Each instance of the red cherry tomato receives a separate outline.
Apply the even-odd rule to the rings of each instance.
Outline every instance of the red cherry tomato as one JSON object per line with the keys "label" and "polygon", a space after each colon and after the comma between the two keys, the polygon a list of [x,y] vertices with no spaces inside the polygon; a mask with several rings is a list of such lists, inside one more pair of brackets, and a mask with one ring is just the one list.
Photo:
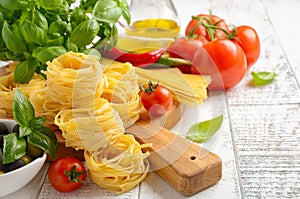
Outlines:
{"label": "red cherry tomato", "polygon": [[219,17],[215,15],[201,14],[199,14],[189,22],[187,26],[185,31],[185,35],[191,38],[195,38],[204,37],[208,40],[211,41],[215,39],[221,39],[226,38],[227,34],[223,31],[218,29],[210,28],[213,25],[219,28],[221,28],[228,32],[229,32],[229,29],[227,24],[224,20]]}
{"label": "red cherry tomato", "polygon": [[50,183],[57,191],[62,192],[70,192],[77,189],[83,185],[86,179],[86,171],[84,166],[82,162],[79,160],[75,158],[71,157],[64,157],[66,158],[61,158],[52,163],[49,169],[48,174],[48,178]]}
{"label": "red cherry tomato", "polygon": [[[236,29],[236,34],[235,34],[233,39],[231,40],[233,41],[239,45],[243,50],[246,56],[247,62],[247,68],[249,68],[258,60],[260,53],[260,41],[255,29],[249,26],[243,25],[245,26],[238,26]],[[234,31],[231,32],[234,33]]]}
{"label": "red cherry tomato", "polygon": [[173,104],[173,100],[171,92],[166,88],[159,84],[153,85],[151,81],[150,81],[147,88],[144,88],[142,93],[141,94],[141,101],[143,106],[150,114],[150,116],[159,116],[163,115],[171,108]]}
{"label": "red cherry tomato", "polygon": [[193,72],[196,74],[207,75],[211,75],[212,81],[208,88],[213,90],[217,90],[228,89],[236,85],[240,82],[244,75],[247,69],[246,57],[241,47],[235,43],[229,40],[215,40],[203,45],[203,48],[199,49],[193,61]]}

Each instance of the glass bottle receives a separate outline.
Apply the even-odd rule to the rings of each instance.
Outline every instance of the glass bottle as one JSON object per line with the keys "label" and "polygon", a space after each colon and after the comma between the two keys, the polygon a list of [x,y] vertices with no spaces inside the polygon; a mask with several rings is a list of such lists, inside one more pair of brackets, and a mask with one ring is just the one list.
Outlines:
{"label": "glass bottle", "polygon": [[129,51],[140,52],[144,52],[163,47],[167,47],[179,34],[180,30],[179,20],[177,12],[172,1],[173,0],[131,0],[130,3],[131,23],[125,29],[125,33],[119,35],[119,40],[117,45],[120,49]]}

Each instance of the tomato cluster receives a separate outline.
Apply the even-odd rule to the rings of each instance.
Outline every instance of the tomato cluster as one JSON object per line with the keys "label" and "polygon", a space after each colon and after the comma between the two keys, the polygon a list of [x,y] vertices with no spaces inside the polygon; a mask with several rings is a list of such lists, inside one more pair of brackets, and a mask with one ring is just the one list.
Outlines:
{"label": "tomato cluster", "polygon": [[192,17],[186,28],[185,33],[186,37],[177,39],[169,46],[168,50],[170,57],[182,58],[192,62],[192,66],[188,72],[195,74],[208,75],[212,76],[212,82],[209,86],[209,89],[215,90],[228,89],[236,85],[240,82],[248,68],[249,68],[258,60],[260,53],[260,40],[254,28],[246,25],[230,28],[225,21],[216,15],[208,14],[201,14]]}

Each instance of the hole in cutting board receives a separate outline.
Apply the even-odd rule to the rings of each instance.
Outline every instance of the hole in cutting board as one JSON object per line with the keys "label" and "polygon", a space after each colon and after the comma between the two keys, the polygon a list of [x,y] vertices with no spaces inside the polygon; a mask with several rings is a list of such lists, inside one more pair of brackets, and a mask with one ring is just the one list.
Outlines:
{"label": "hole in cutting board", "polygon": [[196,156],[192,156],[194,155],[190,156],[191,161],[192,160],[195,160],[196,158]]}

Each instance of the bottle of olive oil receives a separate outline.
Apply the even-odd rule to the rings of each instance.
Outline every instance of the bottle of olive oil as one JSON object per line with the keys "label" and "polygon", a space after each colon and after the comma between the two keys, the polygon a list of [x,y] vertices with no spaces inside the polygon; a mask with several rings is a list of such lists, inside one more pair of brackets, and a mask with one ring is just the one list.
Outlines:
{"label": "bottle of olive oil", "polygon": [[125,28],[125,32],[119,35],[119,39],[117,45],[118,48],[129,51],[138,52],[144,52],[168,46],[178,36],[180,31],[180,27],[177,12],[173,4],[172,0],[131,0],[130,6],[131,18],[132,23]]}

